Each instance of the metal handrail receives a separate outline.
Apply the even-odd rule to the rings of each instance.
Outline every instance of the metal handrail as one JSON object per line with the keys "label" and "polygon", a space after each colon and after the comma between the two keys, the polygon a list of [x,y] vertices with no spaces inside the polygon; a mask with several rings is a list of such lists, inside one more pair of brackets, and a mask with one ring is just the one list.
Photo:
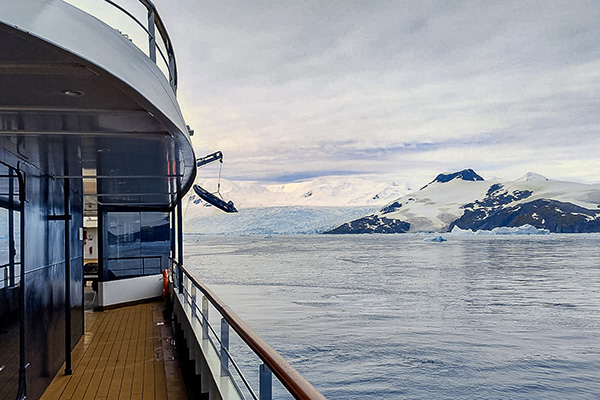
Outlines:
{"label": "metal handrail", "polygon": [[[154,23],[161,37],[168,55],[169,61],[168,65],[169,71],[169,79],[174,91],[176,92],[178,81],[176,63],[175,55],[172,43],[165,26],[156,8],[150,0],[138,0],[145,5],[150,15],[151,12],[154,17]],[[156,47],[160,53],[160,49],[157,45]]]}
{"label": "metal handrail", "polygon": [[[5,263],[7,264],[0,265],[0,268],[9,267],[10,265],[10,263]],[[20,265],[20,263],[21,262],[17,261],[12,264],[16,265]]]}
{"label": "metal handrail", "polygon": [[146,259],[158,259],[159,263],[158,270],[162,271],[163,267],[162,266],[162,256],[158,255],[153,255],[149,256],[142,256],[120,257],[111,257],[107,258],[107,261],[115,261],[119,262],[120,261],[141,260],[141,266],[136,268],[135,267],[129,268],[124,268],[117,271],[133,271],[137,270],[142,272],[142,275],[145,275],[145,263]]}
{"label": "metal handrail", "polygon": [[217,296],[214,292],[204,285],[182,265],[178,263],[174,263],[203,294],[213,306],[229,324],[241,338],[267,366],[294,398],[298,400],[325,400],[325,397],[277,352],[272,348],[249,327],[245,323],[239,316]]}
{"label": "metal handrail", "polygon": [[[1,281],[3,286],[0,286],[0,288],[5,288],[11,286],[6,282],[10,282],[11,275],[9,274],[10,270],[11,262],[1,265],[0,264],[0,269],[4,269],[3,278]],[[12,265],[19,265],[21,264],[18,260],[17,262],[13,262]]]}
{"label": "metal handrail", "polygon": [[[251,396],[256,400],[259,400],[259,396],[255,392],[251,385],[241,370],[228,348],[225,348],[218,334],[207,317],[198,306],[196,302],[192,299],[192,301],[187,301],[187,297],[192,297],[192,295],[184,285],[183,289],[186,295],[185,300],[186,304],[195,309],[197,314],[201,316],[201,323],[206,325],[214,337],[214,340],[210,335],[206,336],[216,353],[222,348],[225,352],[229,360],[232,364],[238,375],[246,387]],[[200,320],[196,315],[196,319]]]}
{"label": "metal handrail", "polygon": [[0,280],[0,285],[1,283],[0,289],[2,289],[8,286],[7,281],[8,283],[9,278],[9,274],[8,270],[9,268],[9,264],[4,264],[6,265],[0,265],[0,269],[5,269],[3,273],[3,278],[4,279]]}
{"label": "metal handrail", "polygon": [[[149,56],[156,64],[156,59],[155,52],[158,51],[168,70],[168,75],[169,82],[174,93],[176,93],[178,81],[175,55],[172,43],[166,29],[165,25],[156,8],[152,2],[148,0],[138,0],[146,9],[148,13],[148,25],[146,26],[128,10],[111,0],[103,0],[125,14],[144,30],[148,36],[149,42]],[[154,33],[155,27],[161,38],[167,53],[166,56],[156,42],[156,37]]]}

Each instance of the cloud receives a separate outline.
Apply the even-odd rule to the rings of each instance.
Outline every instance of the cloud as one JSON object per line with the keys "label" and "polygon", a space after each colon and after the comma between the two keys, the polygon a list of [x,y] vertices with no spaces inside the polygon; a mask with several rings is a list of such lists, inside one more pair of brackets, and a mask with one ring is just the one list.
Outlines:
{"label": "cloud", "polygon": [[470,167],[496,174],[522,174],[535,167],[540,173],[599,183],[598,172],[600,110],[600,25],[600,7],[595,1],[572,1],[567,8],[563,2],[398,1],[295,1],[269,2],[156,0],[175,44],[180,74],[179,98],[186,118],[196,132],[194,140],[199,155],[221,148],[225,152],[227,174],[242,179],[282,179],[354,171],[375,174],[395,174],[407,177],[431,176],[449,168]]}

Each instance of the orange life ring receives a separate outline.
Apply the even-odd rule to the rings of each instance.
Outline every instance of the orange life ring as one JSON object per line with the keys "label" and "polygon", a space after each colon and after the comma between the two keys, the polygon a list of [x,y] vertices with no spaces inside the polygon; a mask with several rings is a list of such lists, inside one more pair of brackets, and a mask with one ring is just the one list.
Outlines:
{"label": "orange life ring", "polygon": [[169,282],[168,277],[168,273],[167,269],[164,269],[163,272],[163,297],[166,298],[168,294],[168,284]]}

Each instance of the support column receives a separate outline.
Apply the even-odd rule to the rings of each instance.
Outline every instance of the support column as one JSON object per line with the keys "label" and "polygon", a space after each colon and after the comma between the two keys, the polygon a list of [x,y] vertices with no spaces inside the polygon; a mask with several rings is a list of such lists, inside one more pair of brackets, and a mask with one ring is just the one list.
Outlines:
{"label": "support column", "polygon": [[71,348],[72,348],[71,337],[71,323],[72,318],[71,313],[71,264],[70,233],[71,216],[70,209],[70,179],[65,177],[64,182],[64,247],[65,257],[65,372],[64,370],[65,375],[71,375],[72,371]]}
{"label": "support column", "polygon": [[9,187],[9,197],[8,220],[8,228],[9,236],[8,234],[9,244],[9,283],[8,283],[10,287],[15,287],[15,261],[16,253],[14,235],[14,190],[14,176],[12,168],[9,168],[9,177],[8,181]]}
{"label": "support column", "polygon": [[[181,200],[179,200],[176,207],[177,219],[177,260],[179,266],[183,266],[183,220],[182,215]],[[178,289],[179,293],[183,293],[183,272],[181,268],[178,268]]]}
{"label": "support column", "polygon": [[177,259],[181,266],[184,264],[183,259],[184,256],[183,251],[183,226],[182,207],[181,198],[177,204],[176,210],[177,214],[177,236],[178,240],[177,247],[178,252]]}
{"label": "support column", "polygon": [[26,337],[25,333],[26,327],[26,303],[25,298],[26,276],[25,272],[26,268],[25,238],[26,236],[25,223],[26,219],[25,208],[26,198],[25,193],[26,189],[25,182],[26,182],[24,173],[20,170],[16,170],[19,184],[20,218],[20,259],[21,263],[20,267],[19,296],[19,309],[20,313],[19,324],[19,344],[20,348],[19,373],[19,386],[17,400],[21,400],[26,398],[26,369],[29,365],[25,359],[26,355],[25,342]]}
{"label": "support column", "polygon": [[172,260],[176,260],[176,214],[175,209],[173,209],[170,214],[170,230],[171,228],[170,236],[171,254],[171,258]]}

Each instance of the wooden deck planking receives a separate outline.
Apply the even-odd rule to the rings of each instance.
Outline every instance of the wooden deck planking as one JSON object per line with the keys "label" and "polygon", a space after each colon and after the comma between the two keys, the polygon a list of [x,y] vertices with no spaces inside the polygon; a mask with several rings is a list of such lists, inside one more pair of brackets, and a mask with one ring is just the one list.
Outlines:
{"label": "wooden deck planking", "polygon": [[100,312],[86,312],[86,329],[85,334],[72,353],[73,375],[64,376],[64,365],[40,400],[71,399],[97,400],[106,399],[135,399],[166,400],[174,397],[168,394],[162,348],[161,330],[164,326],[156,325],[162,321],[162,303],[149,303]]}
{"label": "wooden deck planking", "polygon": [[[106,324],[102,328],[101,336],[96,339],[92,354],[87,364],[82,364],[86,366],[77,366],[80,368],[84,368],[83,373],[77,383],[71,386],[67,385],[67,389],[65,395],[77,399],[81,399],[85,398],[86,393],[95,375],[95,371],[99,371],[104,352],[110,347],[109,334],[110,336],[110,328],[114,323],[115,315],[108,317]],[[70,394],[70,390],[74,390],[71,396]],[[71,380],[71,382],[75,382],[75,380]],[[90,349],[93,347],[90,344]]]}
{"label": "wooden deck planking", "polygon": [[[96,394],[98,398],[107,398],[111,387],[116,365],[121,347],[124,343],[120,342],[120,343],[113,345],[110,350],[106,365],[101,376],[99,386]],[[116,328],[116,337],[122,338],[125,334],[125,332],[128,328],[128,322],[126,318],[121,318],[117,327]]]}
{"label": "wooden deck planking", "polygon": [[139,326],[140,314],[138,311],[132,315],[131,329],[127,330],[126,338],[123,342],[124,346],[122,347],[115,373],[116,374],[118,370],[122,370],[122,377],[118,398],[115,391],[113,396],[109,391],[109,397],[114,399],[125,400],[129,399],[131,396],[131,387],[133,376],[133,369],[135,361],[135,344],[132,339],[139,337]]}
{"label": "wooden deck planking", "polygon": [[[101,324],[99,320],[93,325],[97,329],[90,331],[86,330],[84,337],[81,342],[77,345],[75,350],[72,354],[72,366],[73,370],[81,371],[85,371],[89,362],[89,358],[84,357],[88,353],[92,353],[99,342],[101,337],[107,329],[108,324]],[[52,396],[48,398],[59,398],[70,399],[72,395],[84,374],[80,373],[69,376],[64,376],[64,363],[50,386],[46,391],[42,397],[43,399],[47,395]]]}
{"label": "wooden deck planking", "polygon": [[[85,400],[94,399],[103,394],[100,389],[103,383],[103,379],[111,357],[113,345],[112,347],[107,339],[104,347],[103,354],[96,365],[95,372],[91,377],[84,396],[80,397]],[[117,337],[119,337],[118,333],[122,326],[126,325],[123,317],[119,318],[114,316],[113,325],[117,332]],[[110,380],[106,383],[110,385]]]}
{"label": "wooden deck planking", "polygon": [[[19,348],[19,323],[14,323],[5,331],[0,332],[0,354],[3,356],[1,361],[0,368],[4,368],[1,371],[0,376],[3,380],[0,386],[0,399],[5,398],[12,398],[16,397],[17,393],[19,369],[19,352],[13,350]],[[10,358],[6,356],[10,354]]]}
{"label": "wooden deck planking", "polygon": [[[153,338],[152,345],[152,356],[154,361],[152,370],[148,369],[147,372],[148,376],[145,380],[150,381],[154,380],[156,383],[153,389],[154,397],[155,400],[167,400],[167,389],[165,369],[164,358],[164,354],[162,348],[162,341],[169,337],[162,333],[161,335]],[[161,307],[154,307],[153,312],[153,322],[159,329],[161,333],[164,329],[164,325],[157,325],[161,322],[163,322],[162,311]],[[147,388],[148,391],[152,391],[152,388]],[[170,377],[171,380],[176,380],[171,377]]]}
{"label": "wooden deck planking", "polygon": [[119,344],[119,351],[115,360],[111,382],[107,396],[109,399],[118,399],[121,391],[124,377],[128,348],[129,348],[129,342],[131,341],[132,333],[135,329],[135,322],[134,315],[130,315],[128,319],[129,323],[123,334],[122,339]]}

